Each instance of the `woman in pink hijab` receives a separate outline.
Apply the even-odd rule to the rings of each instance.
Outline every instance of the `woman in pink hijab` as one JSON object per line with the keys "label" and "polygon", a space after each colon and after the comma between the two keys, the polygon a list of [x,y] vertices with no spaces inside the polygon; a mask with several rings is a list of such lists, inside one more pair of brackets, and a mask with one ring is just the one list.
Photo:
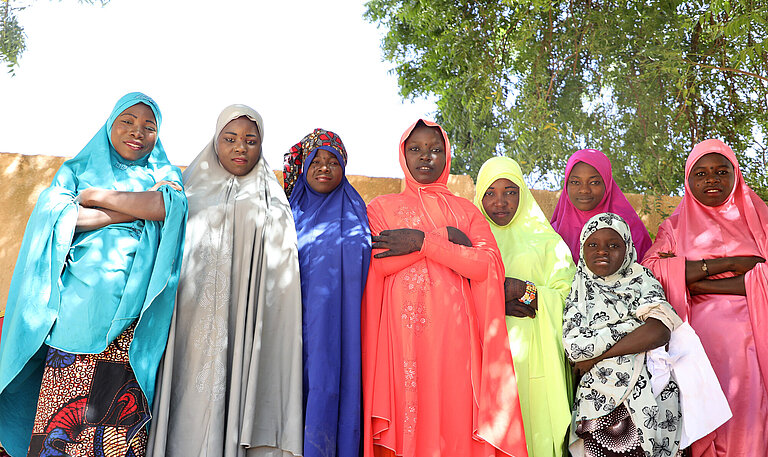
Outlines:
{"label": "woman in pink hijab", "polygon": [[768,255],[768,207],[745,183],[735,155],[722,141],[710,139],[696,145],[687,159],[685,171],[685,195],[674,213],[661,225],[655,242],[648,252],[643,264],[650,268],[665,288],[669,301],[683,320],[687,320],[699,336],[733,412],[733,417],[709,435],[692,444],[692,456],[768,456],[768,337],[768,266],[764,262]]}
{"label": "woman in pink hijab", "polygon": [[574,262],[578,264],[580,246],[579,237],[584,224],[593,216],[600,213],[608,212],[620,215],[629,225],[637,253],[637,258],[642,259],[645,253],[652,244],[647,229],[614,180],[610,161],[602,152],[594,149],[582,149],[573,154],[569,159],[566,166],[564,186],[550,222],[552,226],[570,247]]}

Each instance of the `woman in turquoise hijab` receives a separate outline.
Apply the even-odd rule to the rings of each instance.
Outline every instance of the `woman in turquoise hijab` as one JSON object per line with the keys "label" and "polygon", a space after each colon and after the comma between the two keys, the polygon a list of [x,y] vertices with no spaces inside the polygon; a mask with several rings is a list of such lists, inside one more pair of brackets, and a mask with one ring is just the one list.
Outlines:
{"label": "woman in turquoise hijab", "polygon": [[161,118],[156,102],[142,93],[129,93],[118,101],[106,123],[78,155],[61,166],[50,187],[42,191],[27,225],[10,287],[0,349],[0,441],[12,457],[30,455],[39,456],[89,455],[144,456],[157,368],[165,346],[178,281],[187,208],[179,169],[171,165],[157,136]]}

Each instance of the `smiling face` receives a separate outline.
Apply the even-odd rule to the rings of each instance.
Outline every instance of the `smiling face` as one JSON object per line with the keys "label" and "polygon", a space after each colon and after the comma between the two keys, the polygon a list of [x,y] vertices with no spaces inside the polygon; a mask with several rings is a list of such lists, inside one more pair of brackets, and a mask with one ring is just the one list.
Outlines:
{"label": "smiling face", "polygon": [[307,168],[306,175],[307,182],[314,191],[325,194],[329,193],[335,189],[341,182],[344,173],[343,168],[335,154],[324,149],[318,149],[312,161]]}
{"label": "smiling face", "polygon": [[570,200],[576,208],[582,211],[590,211],[597,207],[605,193],[605,184],[603,179],[594,167],[584,162],[578,162],[571,170],[566,183],[566,190]]}
{"label": "smiling face", "polygon": [[603,228],[596,231],[585,240],[583,248],[584,261],[591,272],[597,275],[604,277],[608,276],[616,272],[622,265],[626,251],[626,244],[620,234],[610,228]]}
{"label": "smiling face", "polygon": [[446,164],[446,157],[445,144],[440,129],[423,125],[419,125],[413,130],[404,143],[405,151],[405,158],[408,170],[416,181],[422,184],[429,184],[437,181],[444,169]]}
{"label": "smiling face", "polygon": [[482,204],[485,211],[488,216],[495,223],[500,226],[505,226],[510,223],[517,211],[519,204],[519,187],[510,180],[505,178],[500,178],[493,182],[487,189],[482,198]]}
{"label": "smiling face", "polygon": [[258,162],[261,154],[261,137],[256,123],[245,116],[241,116],[227,123],[219,135],[216,147],[219,160],[223,168],[235,176],[243,176],[249,173]]}
{"label": "smiling face", "polygon": [[709,153],[698,159],[691,169],[688,180],[689,187],[694,197],[701,203],[707,206],[714,207],[722,205],[730,195],[735,183],[735,177],[734,168],[731,162],[723,155],[716,153]]}
{"label": "smiling face", "polygon": [[154,148],[157,138],[157,126],[155,117],[150,107],[142,103],[138,103],[126,109],[117,117],[112,125],[110,135],[111,142],[118,154],[123,158],[130,161],[138,160],[150,153]]}

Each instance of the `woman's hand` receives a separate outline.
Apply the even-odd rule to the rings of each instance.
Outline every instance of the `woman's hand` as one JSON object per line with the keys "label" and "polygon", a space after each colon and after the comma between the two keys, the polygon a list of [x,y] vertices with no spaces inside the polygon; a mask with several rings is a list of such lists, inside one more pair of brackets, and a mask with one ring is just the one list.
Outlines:
{"label": "woman's hand", "polygon": [[742,256],[738,257],[732,257],[728,258],[731,262],[731,271],[732,271],[739,275],[742,275],[751,270],[757,263],[761,263],[766,262],[764,258],[756,256]]}
{"label": "woman's hand", "polygon": [[573,370],[577,378],[582,376],[593,368],[593,367],[599,360],[599,358],[595,358],[587,360],[574,363]]}
{"label": "woman's hand", "polygon": [[507,277],[504,282],[505,300],[505,314],[509,316],[524,318],[525,317],[534,318],[538,309],[537,302],[537,296],[528,306],[518,300],[525,294],[526,284],[524,281],[514,278]]}
{"label": "woman's hand", "polygon": [[168,185],[175,190],[180,192],[184,192],[181,186],[177,183],[172,181],[168,181],[162,180],[164,181],[160,181],[151,187],[148,191],[156,191],[163,185]]}
{"label": "woman's hand", "polygon": [[659,258],[664,259],[671,258],[675,258],[676,256],[674,252],[672,251],[668,251],[670,252],[658,252],[658,254]]}
{"label": "woman's hand", "polygon": [[403,228],[403,229],[384,230],[377,236],[372,236],[372,249],[383,249],[386,251],[375,254],[373,258],[383,258],[393,256],[407,255],[412,252],[416,252],[422,249],[424,238],[424,232],[414,229]]}
{"label": "woman's hand", "polygon": [[451,226],[447,226],[448,240],[455,244],[463,245],[469,247],[473,246],[470,240],[467,235],[457,228]]}

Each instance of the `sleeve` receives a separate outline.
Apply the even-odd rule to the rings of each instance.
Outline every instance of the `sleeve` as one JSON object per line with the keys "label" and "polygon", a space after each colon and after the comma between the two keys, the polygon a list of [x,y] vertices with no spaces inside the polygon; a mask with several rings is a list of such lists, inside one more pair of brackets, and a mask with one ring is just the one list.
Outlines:
{"label": "sleeve", "polygon": [[[424,257],[424,253],[420,251],[411,253],[406,255],[381,258],[375,258],[374,255],[384,251],[381,249],[372,249],[371,256],[371,268],[375,268],[380,275],[384,276],[388,276],[396,273],[411,265]],[[368,205],[367,209],[370,231],[372,236],[378,236],[384,230],[400,228],[401,227],[388,227],[383,216],[383,209],[381,204],[375,200]]]}
{"label": "sleeve", "polygon": [[481,214],[473,206],[470,215],[470,222],[469,233],[466,233],[472,243],[472,247],[463,246],[449,241],[446,226],[425,234],[424,243],[420,252],[428,258],[449,268],[467,279],[478,281],[486,280],[488,272],[488,265],[495,261],[500,255],[495,240],[488,224],[484,217],[481,219],[477,217]]}
{"label": "sleeve", "polygon": [[[676,242],[669,218],[660,227],[655,241],[646,254],[641,264],[648,268],[659,282],[665,292],[667,300],[672,306],[680,318],[685,322],[690,311],[690,298],[685,280],[685,268],[686,258],[677,252]],[[675,257],[661,258],[660,253],[674,252]]]}
{"label": "sleeve", "polygon": [[642,267],[644,271],[644,280],[641,303],[635,311],[635,316],[640,320],[645,321],[649,318],[654,318],[660,321],[672,331],[679,327],[683,322],[666,299],[663,288],[653,275],[649,269]]}

